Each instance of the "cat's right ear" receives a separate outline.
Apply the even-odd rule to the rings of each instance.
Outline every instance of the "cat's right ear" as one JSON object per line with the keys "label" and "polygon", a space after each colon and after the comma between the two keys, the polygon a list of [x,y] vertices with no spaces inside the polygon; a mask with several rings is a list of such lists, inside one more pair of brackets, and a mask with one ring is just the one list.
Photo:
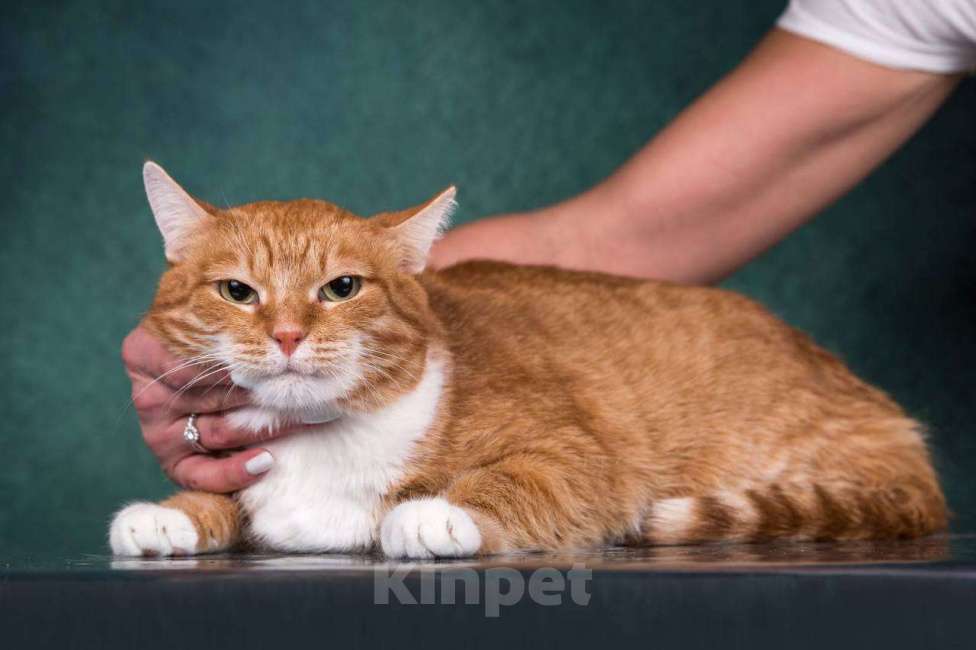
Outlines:
{"label": "cat's right ear", "polygon": [[456,207],[456,188],[451,186],[424,204],[399,212],[378,214],[374,218],[376,222],[388,228],[399,246],[400,268],[406,273],[417,274],[423,271],[432,245],[447,227],[452,213]]}
{"label": "cat's right ear", "polygon": [[143,176],[146,194],[158,227],[164,239],[166,259],[174,263],[181,261],[183,250],[189,238],[201,222],[210,214],[156,163],[149,161],[143,166]]}

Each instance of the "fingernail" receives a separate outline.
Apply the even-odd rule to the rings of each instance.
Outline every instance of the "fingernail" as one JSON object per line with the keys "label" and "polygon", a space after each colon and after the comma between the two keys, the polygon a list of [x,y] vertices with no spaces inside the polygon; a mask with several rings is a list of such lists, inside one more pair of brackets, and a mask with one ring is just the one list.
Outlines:
{"label": "fingernail", "polygon": [[245,468],[248,473],[254,476],[262,474],[268,471],[274,465],[274,459],[270,452],[265,451],[249,460],[245,464]]}

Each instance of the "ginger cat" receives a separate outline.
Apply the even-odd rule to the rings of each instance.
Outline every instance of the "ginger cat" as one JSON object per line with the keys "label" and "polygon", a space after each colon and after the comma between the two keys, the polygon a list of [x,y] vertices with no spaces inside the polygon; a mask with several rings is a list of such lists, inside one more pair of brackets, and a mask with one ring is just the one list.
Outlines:
{"label": "ginger cat", "polygon": [[234,382],[252,391],[254,405],[232,413],[236,424],[259,432],[284,421],[323,422],[307,432],[264,443],[275,463],[261,481],[233,496],[184,491],[159,504],[135,503],[117,513],[109,531],[112,550],[119,555],[174,555],[222,551],[243,542],[260,549],[299,552],[359,552],[380,549],[389,557],[455,557],[515,550],[576,549],[608,544],[665,544],[782,539],[816,540],[915,537],[946,527],[945,502],[918,425],[881,391],[857,379],[841,362],[753,302],[728,291],[546,268],[473,261],[439,271],[424,271],[426,255],[455,206],[453,187],[417,208],[362,219],[325,201],[260,202],[222,210],[193,199],[155,163],[145,164],[145,187],[170,260],[145,325],[178,354],[227,366]]}

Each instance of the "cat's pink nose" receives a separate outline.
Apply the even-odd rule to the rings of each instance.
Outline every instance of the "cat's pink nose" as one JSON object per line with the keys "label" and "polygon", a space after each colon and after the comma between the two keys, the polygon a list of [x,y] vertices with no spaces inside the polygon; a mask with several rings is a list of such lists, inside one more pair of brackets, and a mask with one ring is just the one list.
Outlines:
{"label": "cat's pink nose", "polygon": [[285,356],[290,357],[294,352],[303,339],[305,334],[302,330],[293,325],[276,327],[273,332],[272,336],[279,346]]}

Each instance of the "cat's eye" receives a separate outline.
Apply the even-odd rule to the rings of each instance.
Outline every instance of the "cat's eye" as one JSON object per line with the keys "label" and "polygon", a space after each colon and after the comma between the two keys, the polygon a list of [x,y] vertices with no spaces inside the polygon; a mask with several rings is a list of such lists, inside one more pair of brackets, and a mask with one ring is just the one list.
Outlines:
{"label": "cat's eye", "polygon": [[361,287],[362,282],[360,277],[356,276],[340,276],[319,288],[319,300],[331,302],[340,302],[350,299],[358,293]]}
{"label": "cat's eye", "polygon": [[221,296],[226,300],[233,303],[242,304],[252,304],[258,301],[258,294],[253,288],[246,284],[236,280],[223,280],[218,283],[218,290]]}

